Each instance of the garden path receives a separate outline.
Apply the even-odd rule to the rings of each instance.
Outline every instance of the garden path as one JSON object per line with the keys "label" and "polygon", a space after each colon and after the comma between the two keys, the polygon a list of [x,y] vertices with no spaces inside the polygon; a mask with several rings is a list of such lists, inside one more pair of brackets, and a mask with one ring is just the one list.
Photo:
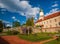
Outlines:
{"label": "garden path", "polygon": [[16,36],[0,36],[0,44],[42,44],[49,41],[56,39],[56,37],[53,37],[53,39],[46,40],[44,41],[36,42],[32,42],[21,39]]}

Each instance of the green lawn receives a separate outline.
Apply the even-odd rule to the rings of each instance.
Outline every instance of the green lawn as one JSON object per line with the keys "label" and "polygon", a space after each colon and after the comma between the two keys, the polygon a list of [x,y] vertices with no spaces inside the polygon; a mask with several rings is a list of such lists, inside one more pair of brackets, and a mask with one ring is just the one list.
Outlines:
{"label": "green lawn", "polygon": [[59,41],[55,40],[51,41],[44,44],[60,44],[60,39]]}
{"label": "green lawn", "polygon": [[34,34],[26,35],[20,35],[18,36],[22,39],[28,40],[34,42],[46,40],[51,38],[53,37],[49,36],[46,34],[40,33],[42,34],[39,34],[35,35],[37,34],[33,35]]}

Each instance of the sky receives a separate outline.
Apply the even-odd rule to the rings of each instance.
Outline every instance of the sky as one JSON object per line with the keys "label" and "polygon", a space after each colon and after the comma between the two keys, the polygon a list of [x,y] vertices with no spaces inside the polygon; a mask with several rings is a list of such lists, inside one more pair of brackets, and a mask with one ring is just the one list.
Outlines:
{"label": "sky", "polygon": [[6,23],[8,23],[12,24],[12,22],[17,21],[21,23],[22,24],[24,24],[28,18],[34,17],[34,21],[38,20],[39,16],[39,11],[42,9],[44,13],[45,17],[46,16],[50,14],[55,12],[60,11],[60,0],[0,0],[0,20],[2,20]]}

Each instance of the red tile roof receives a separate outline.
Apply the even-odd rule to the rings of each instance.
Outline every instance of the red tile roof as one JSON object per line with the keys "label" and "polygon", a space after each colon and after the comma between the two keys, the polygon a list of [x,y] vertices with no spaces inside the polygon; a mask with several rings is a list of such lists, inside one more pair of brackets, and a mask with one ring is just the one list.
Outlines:
{"label": "red tile roof", "polygon": [[[44,20],[45,20],[56,17],[60,15],[60,11],[53,14],[51,14],[49,15],[44,17]],[[39,22],[44,21],[42,19],[41,19],[36,22],[36,23]]]}

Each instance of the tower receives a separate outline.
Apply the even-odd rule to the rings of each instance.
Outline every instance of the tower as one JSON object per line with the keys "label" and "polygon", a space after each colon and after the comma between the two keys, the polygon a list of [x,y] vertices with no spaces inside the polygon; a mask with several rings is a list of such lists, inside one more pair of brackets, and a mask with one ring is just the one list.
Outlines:
{"label": "tower", "polygon": [[44,13],[42,9],[41,8],[39,15],[39,19],[43,19],[44,17]]}

